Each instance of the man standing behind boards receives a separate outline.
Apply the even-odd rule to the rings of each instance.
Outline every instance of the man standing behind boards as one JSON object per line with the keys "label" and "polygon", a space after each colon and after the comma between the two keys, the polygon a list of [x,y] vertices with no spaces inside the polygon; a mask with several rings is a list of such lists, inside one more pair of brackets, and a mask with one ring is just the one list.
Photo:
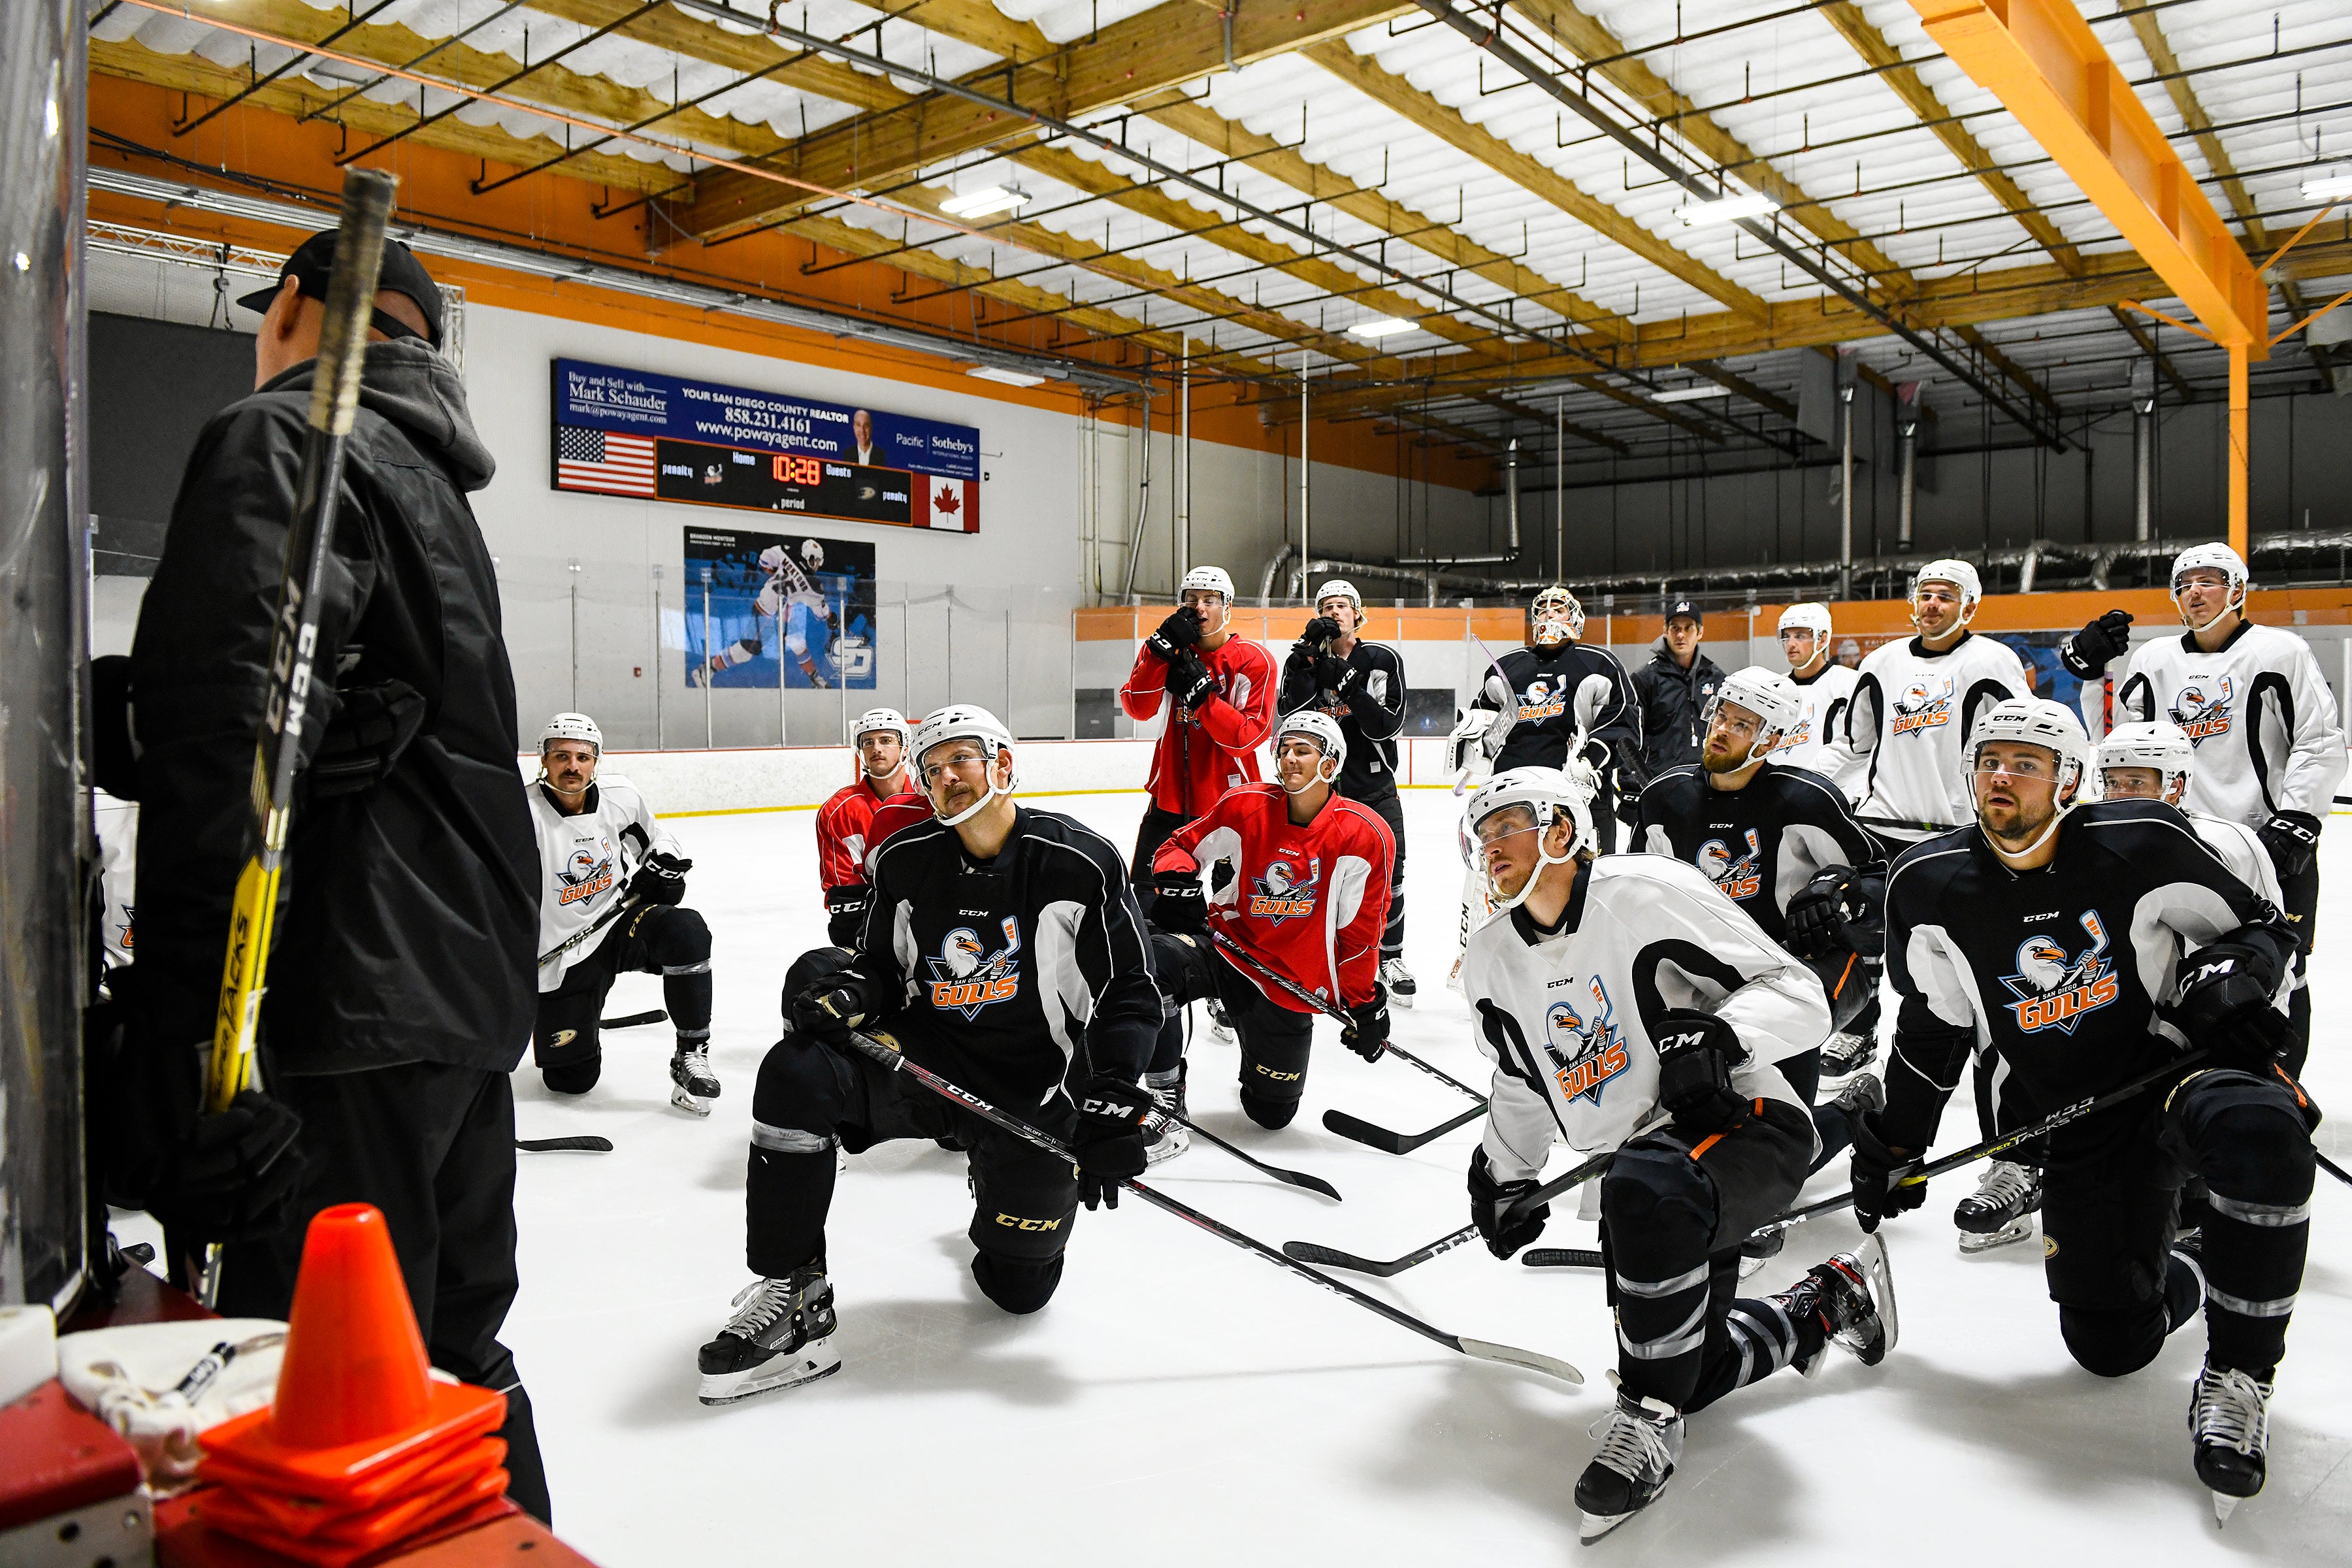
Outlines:
{"label": "man standing behind boards", "polygon": [[1643,746],[1643,785],[1666,770],[1699,761],[1706,724],[1704,715],[1725,675],[1700,649],[1704,621],[1694,601],[1679,597],[1667,603],[1664,632],[1650,663],[1633,673],[1630,679],[1640,701]]}

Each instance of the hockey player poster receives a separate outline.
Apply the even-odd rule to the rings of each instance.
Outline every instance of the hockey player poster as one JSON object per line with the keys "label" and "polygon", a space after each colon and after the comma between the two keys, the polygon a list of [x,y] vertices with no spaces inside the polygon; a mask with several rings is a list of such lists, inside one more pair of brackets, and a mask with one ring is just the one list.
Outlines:
{"label": "hockey player poster", "polygon": [[810,535],[688,528],[684,540],[686,679],[688,688],[775,688],[780,677],[788,688],[874,689],[875,682],[875,544]]}

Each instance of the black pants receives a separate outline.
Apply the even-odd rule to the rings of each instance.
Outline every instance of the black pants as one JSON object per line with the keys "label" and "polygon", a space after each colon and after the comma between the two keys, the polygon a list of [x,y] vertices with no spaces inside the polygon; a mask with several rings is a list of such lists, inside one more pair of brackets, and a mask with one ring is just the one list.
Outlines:
{"label": "black pants", "polygon": [[1824,1167],[1836,1155],[1852,1145],[1853,1138],[1851,1122],[1845,1111],[1832,1104],[1817,1103],[1822,1069],[1819,1047],[1775,1064],[1795,1094],[1811,1107],[1811,1116],[1821,1147],[1809,1166],[1808,1175]]}
{"label": "black pants", "polygon": [[[2105,1377],[2128,1374],[2153,1361],[2168,1333],[2193,1319],[2203,1297],[2210,1364],[2247,1371],[2266,1382],[2284,1352],[2286,1328],[2302,1281],[2315,1169],[2310,1135],[2319,1113],[2285,1078],[2221,1069],[2197,1073],[2158,1102],[2135,1101],[2062,1132],[2047,1161],[2042,1215],[2046,1278],[2067,1348],[2080,1365]],[[2201,1269],[2170,1252],[2179,1189],[2192,1175],[2208,1188]]]}
{"label": "black pants", "polygon": [[1153,880],[1152,861],[1159,848],[1178,830],[1192,820],[1191,816],[1164,810],[1155,805],[1148,806],[1140,824],[1130,865],[1130,879],[1144,913],[1148,916],[1150,910]]}
{"label": "black pants", "polygon": [[432,1363],[466,1382],[506,1393],[509,1496],[543,1521],[552,1518],[528,1394],[499,1334],[517,1290],[514,1118],[508,1074],[423,1061],[322,1076],[272,1076],[268,1091],[302,1117],[299,1146],[307,1160],[304,1184],[285,1230],[268,1240],[234,1245],[226,1249],[218,1309],[225,1316],[288,1317],[308,1225],[320,1209],[361,1201],[382,1210]]}
{"label": "black pants", "polygon": [[[976,1250],[971,1271],[983,1292],[1006,1312],[1027,1313],[1045,1306],[1057,1286],[1079,1199],[1074,1168],[863,1056],[850,1057],[796,1033],[787,1033],[764,1058],[754,1091],[752,1137],[747,1177],[747,1264],[755,1274],[776,1279],[826,1258],[824,1230],[835,1183],[835,1144],[854,1153],[898,1138],[951,1139],[968,1152],[975,1204],[968,1234]],[[902,1016],[889,1022],[908,1058],[1066,1143],[1076,1123],[1076,1110],[1061,1085],[1006,1085],[926,1018]],[[793,966],[794,977],[805,984],[839,949],[806,955]]]}
{"label": "black pants", "polygon": [[[2315,859],[2295,877],[2280,879],[2284,910],[2297,936],[2300,951],[2295,961],[2298,975],[2305,975],[2315,939],[2316,905],[2319,889],[2319,872]],[[2299,1079],[2308,1056],[2311,1016],[2311,998],[2307,983],[2298,986],[2290,998],[2290,1037],[2284,1059],[2289,1077]]]}
{"label": "black pants", "polygon": [[1391,898],[1380,945],[1380,956],[1383,962],[1402,957],[1405,914],[1403,897],[1406,857],[1406,838],[1400,794],[1393,784],[1386,784],[1375,793],[1355,797],[1360,804],[1379,814],[1391,828],[1393,848],[1391,874]]}
{"label": "black pants", "polygon": [[665,1004],[680,1046],[708,1041],[712,1007],[709,931],[694,909],[646,904],[622,917],[586,959],[570,968],[557,990],[541,994],[534,1033],[534,1060],[550,1089],[566,1094],[583,1094],[599,1081],[602,1057],[599,1021],[605,998],[618,973],[650,973],[662,974]]}
{"label": "black pants", "polygon": [[1696,1411],[1732,1390],[1821,1352],[1823,1334],[1817,1318],[1792,1319],[1768,1299],[1735,1299],[1741,1244],[1756,1226],[1783,1212],[1802,1186],[1813,1135],[1802,1110],[1769,1100],[1758,1117],[1727,1135],[1694,1138],[1670,1129],[1625,1144],[1601,1182],[1601,1237],[1610,1300],[1618,1319],[1620,1386],[1633,1397],[1655,1397],[1683,1412]]}
{"label": "black pants", "polygon": [[1244,1111],[1258,1124],[1272,1129],[1286,1126],[1295,1117],[1301,1098],[1310,1049],[1313,1015],[1291,1010],[1268,1000],[1239,968],[1211,945],[1208,938],[1177,939],[1162,934],[1154,940],[1154,963],[1159,983],[1169,1004],[1150,1069],[1156,1072],[1172,1071],[1182,1058],[1184,1021],[1182,1003],[1213,997],[1221,1002],[1240,1042],[1240,1099]]}
{"label": "black pants", "polygon": [[[1981,1138],[1998,1137],[2050,1115],[2023,1099],[2020,1087],[2006,1080],[1999,1053],[1990,1048],[1979,1048],[1975,1055],[1972,1070],[1973,1089]],[[2049,1137],[2045,1135],[2018,1144],[1998,1157],[2003,1161],[2039,1170],[2048,1163]]]}

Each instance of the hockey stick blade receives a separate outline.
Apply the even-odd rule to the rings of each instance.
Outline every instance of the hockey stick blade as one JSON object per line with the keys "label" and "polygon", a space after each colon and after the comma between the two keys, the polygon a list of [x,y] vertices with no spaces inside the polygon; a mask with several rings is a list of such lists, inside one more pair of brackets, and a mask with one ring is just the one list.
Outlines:
{"label": "hockey stick blade", "polygon": [[599,1029],[613,1030],[654,1025],[666,1021],[668,1016],[665,1009],[656,1009],[622,1016],[600,1019]]}
{"label": "hockey stick blade", "polygon": [[1336,1201],[1342,1201],[1339,1192],[1327,1181],[1313,1174],[1276,1166],[1259,1160],[1236,1146],[1184,1117],[1171,1115],[1171,1119],[1194,1135],[1217,1147],[1244,1163],[1281,1183],[1319,1194]]}
{"label": "hockey stick blade", "polygon": [[1537,1372],[1577,1386],[1583,1385],[1584,1379],[1578,1368],[1560,1359],[1517,1348],[1461,1336],[1458,1342],[1465,1353],[1479,1358]]}
{"label": "hockey stick blade", "polygon": [[1603,1267],[1602,1254],[1597,1249],[1573,1248],[1533,1248],[1522,1255],[1521,1260],[1524,1266],[1536,1268],[1599,1268]]}
{"label": "hockey stick blade", "polygon": [[516,1139],[515,1145],[519,1151],[534,1152],[611,1152],[614,1146],[609,1139],[597,1135],[582,1135],[542,1139]]}
{"label": "hockey stick blade", "polygon": [[1403,1134],[1367,1122],[1342,1111],[1326,1110],[1322,1122],[1328,1131],[1389,1153],[1400,1155],[1408,1153],[1449,1132],[1474,1122],[1486,1114],[1487,1108],[1484,1101],[1419,1134]]}

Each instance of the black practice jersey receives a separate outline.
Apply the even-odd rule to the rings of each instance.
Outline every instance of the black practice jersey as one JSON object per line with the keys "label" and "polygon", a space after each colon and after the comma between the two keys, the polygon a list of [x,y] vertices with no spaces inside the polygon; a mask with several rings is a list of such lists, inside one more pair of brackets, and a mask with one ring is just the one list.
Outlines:
{"label": "black practice jersey", "polygon": [[[1572,642],[1544,649],[1522,647],[1504,652],[1495,663],[1516,695],[1517,706],[1511,728],[1492,766],[1496,773],[1521,766],[1564,767],[1572,738],[1581,726],[1590,741],[1606,745],[1609,754],[1639,759],[1642,743],[1640,708],[1622,666],[1610,651]],[[1492,709],[1496,705],[1482,693],[1473,706]],[[1593,754],[1592,759],[1606,771],[1606,757]]]}
{"label": "black practice jersey", "polygon": [[2056,856],[2048,867],[2021,874],[2004,866],[1973,826],[1914,845],[1895,860],[1887,882],[1887,973],[1902,998],[1893,1056],[1886,1077],[1888,1142],[1925,1148],[1972,1051],[1993,1049],[2007,1068],[2011,1096],[2034,1119],[2120,1086],[2184,1049],[2179,1031],[2158,1014],[2158,1004],[2177,1001],[2176,971],[2184,954],[2226,937],[2272,957],[2271,979],[2284,1011],[2295,942],[2278,910],[2229,872],[2178,810],[2159,803],[2131,799],[2081,806],[2061,823]]}
{"label": "black practice jersey", "polygon": [[1633,847],[1693,863],[1777,942],[1784,940],[1786,905],[1816,872],[1833,864],[1858,868],[1881,858],[1882,850],[1853,819],[1843,795],[1819,773],[1767,760],[1742,789],[1728,792],[1712,788],[1702,766],[1692,764],[1670,770],[1651,782],[1640,795]]}
{"label": "black practice jersey", "polygon": [[1337,693],[1318,684],[1312,664],[1295,651],[1285,663],[1276,702],[1277,712],[1284,715],[1312,707],[1331,715],[1339,723],[1348,748],[1336,788],[1342,796],[1361,801],[1395,790],[1396,742],[1403,720],[1407,689],[1402,658],[1392,647],[1359,639],[1344,661],[1352,672],[1345,690]]}
{"label": "black practice jersey", "polygon": [[1060,1090],[1072,1067],[1139,1076],[1149,1060],[1161,1020],[1161,1004],[1124,858],[1108,841],[1067,816],[1024,807],[1003,850],[988,863],[971,858],[953,829],[935,820],[894,832],[872,855],[872,893],[856,968],[894,993],[891,1012],[920,1014],[998,1073],[995,1087],[1043,1105]]}

